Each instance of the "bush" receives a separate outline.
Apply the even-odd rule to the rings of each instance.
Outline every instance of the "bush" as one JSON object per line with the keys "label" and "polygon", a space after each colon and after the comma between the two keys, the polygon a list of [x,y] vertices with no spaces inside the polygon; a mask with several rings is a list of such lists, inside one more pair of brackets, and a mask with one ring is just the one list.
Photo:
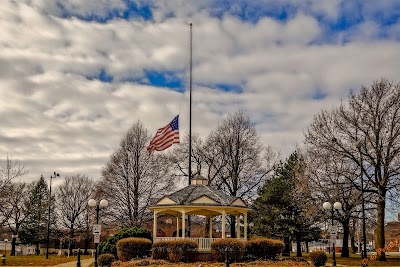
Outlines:
{"label": "bush", "polygon": [[196,241],[187,239],[182,239],[180,240],[172,241],[168,242],[168,259],[172,262],[178,262],[183,261],[188,262],[189,260],[189,253],[195,251],[196,251],[198,245]]}
{"label": "bush", "polygon": [[247,254],[246,256],[251,259],[267,259],[274,260],[278,259],[278,258],[284,247],[284,243],[282,241],[273,239],[258,237],[259,238],[252,239],[248,241],[247,240],[246,247]]}
{"label": "bush", "polygon": [[325,266],[325,264],[327,260],[327,256],[325,252],[321,251],[314,251],[310,253],[310,258],[313,265],[318,267],[319,266]]}
{"label": "bush", "polygon": [[237,239],[229,238],[225,238],[223,239],[219,239],[211,243],[211,252],[215,260],[221,262],[225,261],[225,251],[227,251],[230,262],[235,261],[241,261],[244,255],[245,251],[245,244],[244,242]]}
{"label": "bush", "polygon": [[152,257],[154,260],[159,259],[167,260],[168,259],[168,255],[169,245],[170,242],[166,241],[161,241],[154,243],[152,247]]}
{"label": "bush", "polygon": [[151,234],[148,230],[141,228],[136,227],[132,227],[132,228],[123,229],[121,230],[113,236],[108,238],[106,242],[103,242],[98,245],[98,250],[99,254],[104,254],[108,253],[113,254],[117,258],[117,254],[116,243],[123,238],[134,237],[149,238],[147,239],[152,240]]}
{"label": "bush", "polygon": [[107,267],[111,266],[112,262],[115,261],[115,256],[112,254],[103,254],[99,256],[97,261],[99,266],[106,267],[107,265]]}
{"label": "bush", "polygon": [[151,248],[152,243],[149,239],[145,238],[137,238],[131,237],[129,238],[125,238],[118,241],[116,245],[118,258],[122,261],[128,261],[132,259],[147,256]]}

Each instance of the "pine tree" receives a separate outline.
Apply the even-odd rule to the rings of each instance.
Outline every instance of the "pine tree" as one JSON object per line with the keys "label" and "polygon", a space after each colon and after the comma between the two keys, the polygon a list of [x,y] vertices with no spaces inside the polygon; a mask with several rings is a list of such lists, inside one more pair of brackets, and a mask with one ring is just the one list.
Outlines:
{"label": "pine tree", "polygon": [[283,238],[285,242],[285,254],[290,253],[289,241],[297,241],[297,246],[298,256],[301,256],[301,241],[305,241],[312,236],[318,236],[319,228],[315,227],[316,223],[307,211],[307,206],[310,205],[306,190],[300,184],[300,177],[304,170],[304,165],[301,157],[297,152],[293,152],[285,163],[281,163],[279,167],[275,170],[274,176],[258,189],[258,197],[253,204],[252,220],[255,226],[252,230],[256,235],[278,238]]}
{"label": "pine tree", "polygon": [[[36,244],[36,253],[39,254],[40,252],[40,244],[46,242],[47,233],[48,213],[49,193],[47,184],[42,175],[39,180],[31,185],[31,188],[29,200],[31,209],[31,213],[23,227],[20,232],[20,239],[22,243],[32,244]],[[51,212],[55,209],[51,208]]]}

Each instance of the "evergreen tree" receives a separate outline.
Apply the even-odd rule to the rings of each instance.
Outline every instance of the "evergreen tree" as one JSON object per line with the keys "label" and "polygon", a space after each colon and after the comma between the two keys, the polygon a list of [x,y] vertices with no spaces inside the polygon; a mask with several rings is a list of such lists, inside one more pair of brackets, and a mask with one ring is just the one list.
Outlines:
{"label": "evergreen tree", "polygon": [[[23,227],[20,232],[20,239],[22,243],[31,244],[36,244],[36,253],[39,254],[40,252],[40,244],[46,242],[47,233],[48,213],[48,196],[49,198],[48,186],[46,182],[42,175],[39,180],[31,185],[29,200],[31,209],[31,213],[28,217]],[[51,212],[55,209],[52,207]]]}
{"label": "evergreen tree", "polygon": [[308,196],[307,187],[302,184],[301,180],[304,169],[303,161],[300,155],[295,151],[289,158],[276,169],[273,177],[265,182],[263,186],[259,188],[258,193],[259,197],[253,203],[253,211],[251,217],[255,226],[252,230],[254,234],[264,236],[278,238],[283,238],[285,242],[285,254],[290,253],[289,243],[296,240],[297,246],[297,256],[301,256],[301,241],[309,241],[310,236],[318,236],[319,228],[317,227],[312,215],[308,213],[311,199]]}

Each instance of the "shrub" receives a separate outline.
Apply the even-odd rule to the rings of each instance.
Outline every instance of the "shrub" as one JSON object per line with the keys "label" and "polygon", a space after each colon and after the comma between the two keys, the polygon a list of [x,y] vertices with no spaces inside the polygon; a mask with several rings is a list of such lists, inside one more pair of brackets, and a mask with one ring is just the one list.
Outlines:
{"label": "shrub", "polygon": [[211,243],[211,252],[215,260],[222,262],[225,260],[225,252],[227,252],[230,261],[241,261],[244,255],[245,249],[245,244],[244,242],[237,239],[229,238],[225,238],[223,239],[219,239]]}
{"label": "shrub", "polygon": [[97,261],[99,266],[106,267],[107,265],[107,267],[111,266],[112,262],[115,261],[115,256],[112,254],[103,254],[99,256]]}
{"label": "shrub", "polygon": [[134,258],[137,258],[142,257],[148,255],[149,252],[151,248],[152,243],[149,239],[145,238],[137,238],[131,237],[129,238],[125,238],[118,241],[116,245],[118,258],[122,261],[128,261]]}
{"label": "shrub", "polygon": [[189,256],[188,258],[190,252],[196,251],[198,245],[196,241],[187,239],[183,239],[179,240],[173,241],[168,242],[168,259],[172,262],[178,262],[183,261],[187,262],[189,260]]}
{"label": "shrub", "polygon": [[267,259],[274,260],[278,259],[278,258],[284,247],[284,243],[282,241],[273,239],[258,237],[259,238],[252,239],[248,241],[247,240],[246,246],[247,256],[248,258],[259,259]]}
{"label": "shrub", "polygon": [[133,237],[147,238],[152,241],[151,233],[147,230],[142,228],[134,227],[131,228],[123,229],[121,230],[113,236],[108,238],[106,242],[103,242],[98,245],[98,250],[99,254],[104,254],[109,253],[115,255],[117,258],[117,254],[116,243],[120,240],[124,238]]}
{"label": "shrub", "polygon": [[166,241],[161,241],[154,243],[152,247],[152,257],[154,260],[159,259],[167,260],[168,259],[168,255],[169,245],[170,242]]}
{"label": "shrub", "polygon": [[325,264],[327,260],[327,256],[325,252],[321,251],[314,251],[310,253],[310,257],[311,261],[312,262],[314,266],[325,266]]}

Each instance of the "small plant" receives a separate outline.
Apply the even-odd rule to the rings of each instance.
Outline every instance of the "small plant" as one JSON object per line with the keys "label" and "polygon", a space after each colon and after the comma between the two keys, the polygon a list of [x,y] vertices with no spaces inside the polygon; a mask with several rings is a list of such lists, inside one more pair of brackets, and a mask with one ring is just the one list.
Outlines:
{"label": "small plant", "polygon": [[109,237],[106,242],[103,242],[98,245],[98,248],[99,254],[104,254],[108,253],[113,254],[117,257],[117,254],[116,243],[120,240],[124,238],[133,237],[147,238],[152,241],[151,233],[147,230],[142,228],[135,227],[124,229],[121,230],[113,236]]}
{"label": "small plant", "polygon": [[155,260],[159,259],[166,260],[168,259],[168,255],[169,245],[170,242],[166,241],[161,241],[154,243],[152,247],[152,258]]}
{"label": "small plant", "polygon": [[223,262],[225,259],[225,253],[227,253],[227,255],[230,261],[232,261],[236,262],[241,261],[244,255],[245,251],[245,243],[242,241],[236,239],[230,238],[226,238],[222,239],[219,239],[211,243],[211,252],[216,261]]}
{"label": "small plant", "polygon": [[251,259],[264,259],[277,260],[282,251],[284,247],[284,243],[282,241],[273,239],[258,237],[247,241],[247,244],[246,242],[247,257]]}
{"label": "small plant", "polygon": [[151,248],[152,243],[149,239],[145,238],[138,238],[130,237],[132,238],[127,238],[119,240],[116,245],[117,249],[117,251],[118,259],[122,261],[128,261],[135,258],[138,258],[146,256],[149,252]]}
{"label": "small plant", "polygon": [[178,262],[183,261],[188,262],[189,260],[188,253],[196,251],[198,245],[196,241],[187,239],[182,239],[180,240],[172,241],[168,242],[168,259],[172,262]]}
{"label": "small plant", "polygon": [[99,256],[97,261],[99,266],[104,267],[110,267],[113,261],[115,261],[115,256],[112,254],[103,254]]}
{"label": "small plant", "polygon": [[327,260],[327,256],[325,252],[321,251],[314,251],[310,253],[310,258],[313,265],[317,267],[321,266],[325,266]]}

